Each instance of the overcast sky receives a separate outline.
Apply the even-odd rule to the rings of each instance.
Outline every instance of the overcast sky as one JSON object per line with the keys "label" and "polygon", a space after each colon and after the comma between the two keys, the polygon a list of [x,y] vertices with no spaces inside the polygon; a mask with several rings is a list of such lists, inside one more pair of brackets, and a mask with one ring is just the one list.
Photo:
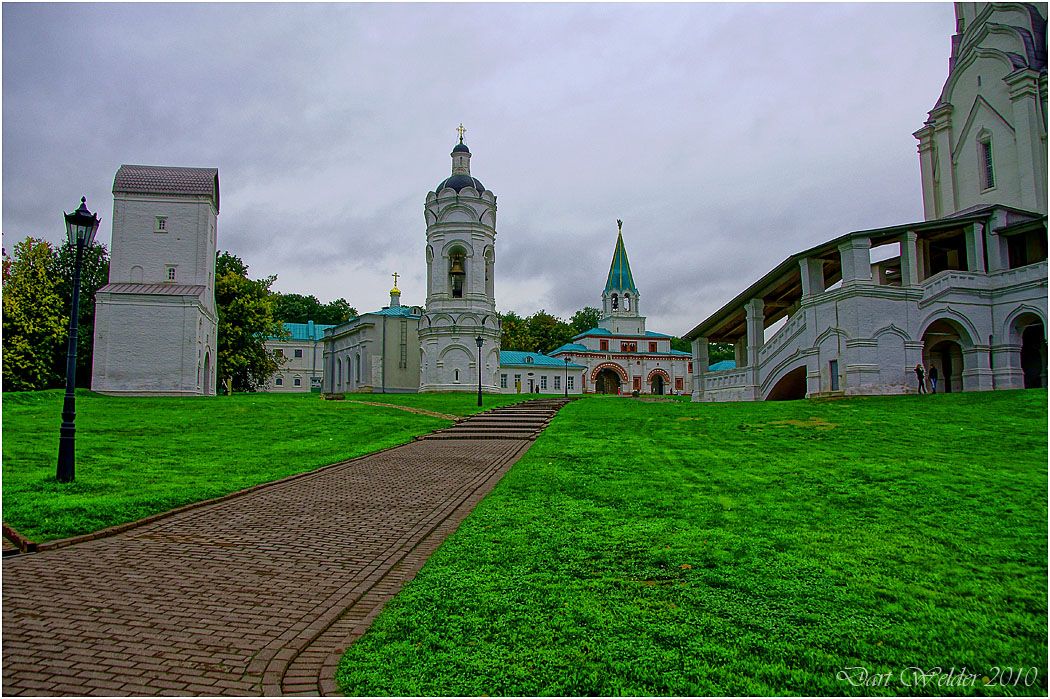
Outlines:
{"label": "overcast sky", "polygon": [[464,123],[473,174],[498,196],[496,307],[526,315],[542,308],[564,318],[585,305],[599,306],[616,238],[616,219],[624,219],[624,240],[649,330],[682,335],[787,256],[847,232],[923,219],[915,138],[946,79],[954,15],[948,4],[3,4],[3,247],[30,235],[58,242],[65,236],[60,214],[76,207],[82,195],[103,220],[98,239],[109,245],[113,177],[121,164],[218,167],[220,183],[219,247],[243,258],[253,278],[277,274],[276,290],[316,295],[323,303],[342,296],[363,312],[383,307],[396,271],[405,304],[425,302],[425,197],[449,172],[457,125]]}

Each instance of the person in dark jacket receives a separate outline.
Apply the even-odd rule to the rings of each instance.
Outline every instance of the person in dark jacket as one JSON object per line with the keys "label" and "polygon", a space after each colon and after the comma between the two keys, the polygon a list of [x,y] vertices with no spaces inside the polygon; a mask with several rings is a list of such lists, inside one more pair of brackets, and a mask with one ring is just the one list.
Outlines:
{"label": "person in dark jacket", "polygon": [[928,393],[925,381],[925,371],[923,366],[921,363],[916,365],[914,370],[916,374],[918,382],[918,394],[924,394]]}
{"label": "person in dark jacket", "polygon": [[936,393],[938,375],[938,371],[935,365],[931,364],[928,373],[930,383],[932,391],[932,393]]}

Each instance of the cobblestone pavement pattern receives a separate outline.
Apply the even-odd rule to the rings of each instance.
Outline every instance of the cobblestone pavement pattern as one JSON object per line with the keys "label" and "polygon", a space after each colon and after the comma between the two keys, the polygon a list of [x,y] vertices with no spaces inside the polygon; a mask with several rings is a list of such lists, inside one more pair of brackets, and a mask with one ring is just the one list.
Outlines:
{"label": "cobblestone pavement pattern", "polygon": [[484,440],[423,440],[341,464],[226,501],[185,512],[113,536],[50,551],[7,558],[3,563],[3,695],[184,695],[337,694],[333,676],[341,651],[365,630],[387,600],[420,569],[426,559],[532,443],[526,440],[489,438]]}

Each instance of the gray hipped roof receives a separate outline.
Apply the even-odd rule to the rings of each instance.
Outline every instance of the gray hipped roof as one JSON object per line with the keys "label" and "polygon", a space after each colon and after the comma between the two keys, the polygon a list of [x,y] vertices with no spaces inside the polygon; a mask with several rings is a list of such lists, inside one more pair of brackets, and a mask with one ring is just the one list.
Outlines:
{"label": "gray hipped roof", "polygon": [[185,194],[194,195],[203,195],[211,197],[217,212],[219,208],[219,185],[217,168],[202,168],[128,165],[121,166],[116,174],[113,185],[113,193]]}

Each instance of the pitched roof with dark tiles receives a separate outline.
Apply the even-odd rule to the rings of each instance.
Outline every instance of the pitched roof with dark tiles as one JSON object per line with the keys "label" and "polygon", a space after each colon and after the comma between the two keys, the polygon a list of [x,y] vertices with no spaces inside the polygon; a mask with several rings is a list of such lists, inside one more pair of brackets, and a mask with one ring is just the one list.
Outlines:
{"label": "pitched roof with dark tiles", "polygon": [[124,282],[109,283],[99,289],[97,293],[142,294],[168,296],[200,296],[205,290],[204,285],[180,285],[169,283],[157,283],[149,284]]}
{"label": "pitched roof with dark tiles", "polygon": [[218,168],[204,168],[128,165],[121,166],[116,174],[113,185],[113,192],[164,194],[186,194],[211,196],[217,211],[219,207]]}

